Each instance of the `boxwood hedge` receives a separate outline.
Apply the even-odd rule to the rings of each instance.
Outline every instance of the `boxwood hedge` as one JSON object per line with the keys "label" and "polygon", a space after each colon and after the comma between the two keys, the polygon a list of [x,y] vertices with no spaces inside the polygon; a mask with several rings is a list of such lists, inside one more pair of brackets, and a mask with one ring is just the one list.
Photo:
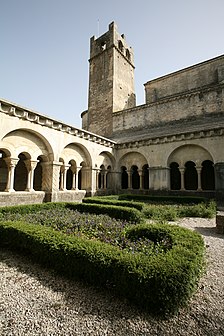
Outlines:
{"label": "boxwood hedge", "polygon": [[36,261],[46,266],[52,267],[60,273],[72,278],[77,278],[98,286],[110,287],[117,295],[124,297],[135,304],[153,314],[164,316],[176,313],[181,306],[185,305],[195,289],[203,266],[204,245],[202,237],[194,232],[177,226],[153,224],[139,224],[128,228],[126,234],[134,240],[144,236],[154,240],[168,238],[172,246],[165,252],[148,256],[141,253],[128,253],[108,244],[94,240],[89,240],[75,236],[69,236],[48,227],[19,222],[0,223],[0,244],[24,252]]}
{"label": "boxwood hedge", "polygon": [[83,199],[83,203],[100,204],[108,205],[112,205],[128,207],[134,208],[140,211],[142,211],[145,205],[145,204],[140,202],[136,202],[121,200],[108,199],[103,197],[102,198],[98,197],[88,197]]}
{"label": "boxwood hedge", "polygon": [[134,208],[112,205],[101,204],[79,203],[66,203],[66,207],[70,208],[71,209],[75,209],[80,212],[92,213],[97,214],[106,214],[113,218],[117,219],[126,220],[134,223],[138,223],[144,221],[144,217],[142,213],[138,210]]}
{"label": "boxwood hedge", "polygon": [[192,196],[164,196],[148,195],[128,194],[122,194],[117,198],[120,200],[139,201],[141,201],[159,203],[163,202],[171,204],[197,204],[208,201],[208,199],[204,197]]}
{"label": "boxwood hedge", "polygon": [[84,213],[84,212],[92,214],[106,214],[113,218],[118,219],[124,220],[135,223],[143,222],[144,218],[143,214],[137,209],[128,207],[111,205],[99,204],[93,204],[75,203],[77,202],[71,203],[53,203],[49,202],[51,203],[35,204],[30,205],[14,206],[0,207],[0,214],[3,213],[10,212],[23,214],[37,211],[41,209],[53,209],[61,207],[67,208],[78,211]]}

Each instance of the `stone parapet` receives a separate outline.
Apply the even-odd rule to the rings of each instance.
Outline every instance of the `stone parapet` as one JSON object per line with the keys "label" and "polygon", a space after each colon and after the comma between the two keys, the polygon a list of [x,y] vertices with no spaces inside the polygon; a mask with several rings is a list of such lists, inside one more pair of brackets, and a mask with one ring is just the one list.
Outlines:
{"label": "stone parapet", "polygon": [[70,134],[77,137],[82,138],[95,143],[101,144],[107,147],[114,148],[115,142],[111,140],[106,138],[84,130],[72,126],[56,120],[44,115],[42,115],[34,111],[1,99],[0,102],[0,112],[28,121],[32,123],[38,124],[49,128]]}

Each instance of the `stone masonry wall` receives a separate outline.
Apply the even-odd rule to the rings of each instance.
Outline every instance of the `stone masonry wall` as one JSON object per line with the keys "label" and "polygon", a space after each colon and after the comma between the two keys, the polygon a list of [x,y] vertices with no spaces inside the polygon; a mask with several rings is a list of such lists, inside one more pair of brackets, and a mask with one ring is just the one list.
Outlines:
{"label": "stone masonry wall", "polygon": [[136,129],[142,129],[167,123],[172,123],[182,119],[190,119],[198,117],[206,117],[212,115],[217,115],[224,112],[224,84],[220,84],[210,88],[198,90],[184,94],[181,94],[175,97],[160,100],[160,101],[136,107],[136,108],[126,110],[113,113],[113,131],[115,135],[120,132],[124,131],[128,131],[130,132]]}
{"label": "stone masonry wall", "polygon": [[220,56],[201,63],[181,70],[148,82],[145,84],[146,98],[146,103],[154,102],[166,97],[179,94],[185,92],[213,85],[219,84],[224,82],[224,56]]}

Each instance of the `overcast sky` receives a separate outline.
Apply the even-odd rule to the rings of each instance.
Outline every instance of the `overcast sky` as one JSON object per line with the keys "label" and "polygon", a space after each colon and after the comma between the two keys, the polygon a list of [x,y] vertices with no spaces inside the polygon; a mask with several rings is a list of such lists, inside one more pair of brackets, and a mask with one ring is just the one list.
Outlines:
{"label": "overcast sky", "polygon": [[133,47],[135,58],[135,85],[138,105],[144,103],[144,84],[149,80],[220,55],[224,53],[223,37],[224,33],[224,0],[75,0],[0,0],[0,97],[77,127],[81,127],[80,113],[87,109],[89,41],[90,37],[100,35],[107,31],[109,23],[113,21],[117,23],[119,32],[125,34],[128,44]]}

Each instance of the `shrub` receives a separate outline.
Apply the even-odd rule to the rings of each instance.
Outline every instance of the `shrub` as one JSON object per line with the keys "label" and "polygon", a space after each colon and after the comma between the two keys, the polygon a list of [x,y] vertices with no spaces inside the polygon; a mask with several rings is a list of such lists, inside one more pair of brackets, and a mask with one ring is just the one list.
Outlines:
{"label": "shrub", "polygon": [[170,205],[160,205],[150,204],[146,205],[143,211],[144,216],[149,219],[157,220],[161,220],[174,221],[179,217],[192,217],[211,218],[215,216],[216,210],[216,205],[214,201],[209,202],[211,203],[202,203],[194,205],[176,205],[178,206]]}
{"label": "shrub", "polygon": [[126,220],[130,222],[137,223],[144,221],[144,218],[140,211],[136,209],[121,206],[109,205],[99,204],[77,203],[66,203],[66,208],[77,210],[80,212],[82,212],[94,214],[106,214],[113,218],[117,219]]}
{"label": "shrub", "polygon": [[143,212],[144,216],[149,219],[158,220],[163,220],[172,221],[176,220],[178,216],[178,212],[176,207],[169,205],[146,205]]}
{"label": "shrub", "polygon": [[189,230],[175,226],[152,225],[140,224],[127,229],[126,235],[135,240],[141,237],[150,237],[156,241],[167,238],[172,245],[166,252],[152,254],[148,256],[141,253],[126,253],[113,246],[94,240],[89,240],[75,236],[67,235],[47,227],[19,222],[0,223],[0,243],[17,250],[27,253],[35,260],[46,266],[52,267],[60,273],[69,277],[81,279],[97,286],[110,286],[117,294],[125,297],[132,302],[154,314],[169,315],[176,313],[180,306],[184,306],[196,287],[203,263],[204,246],[202,237],[198,234]]}
{"label": "shrub", "polygon": [[110,205],[121,206],[134,208],[140,211],[145,207],[144,203],[127,201],[118,200],[110,199],[102,197],[103,198],[95,197],[89,197],[83,199],[83,203],[99,204]]}
{"label": "shrub", "polygon": [[199,204],[190,206],[184,205],[180,207],[178,207],[177,211],[178,217],[195,217],[208,218],[212,218],[215,216],[216,212],[216,203],[213,201],[212,201],[208,204],[203,203]]}
{"label": "shrub", "polygon": [[191,196],[159,196],[145,195],[125,194],[121,194],[123,195],[119,195],[119,200],[144,201],[147,202],[159,203],[178,204],[196,204],[204,202],[206,203],[208,201],[207,199],[203,197]]}
{"label": "shrub", "polygon": [[26,205],[10,206],[0,207],[0,214],[9,213],[16,213],[23,214],[30,213],[45,209],[53,210],[59,208],[65,207],[66,203],[61,203],[59,202],[57,203],[50,202],[48,203],[34,204]]}

